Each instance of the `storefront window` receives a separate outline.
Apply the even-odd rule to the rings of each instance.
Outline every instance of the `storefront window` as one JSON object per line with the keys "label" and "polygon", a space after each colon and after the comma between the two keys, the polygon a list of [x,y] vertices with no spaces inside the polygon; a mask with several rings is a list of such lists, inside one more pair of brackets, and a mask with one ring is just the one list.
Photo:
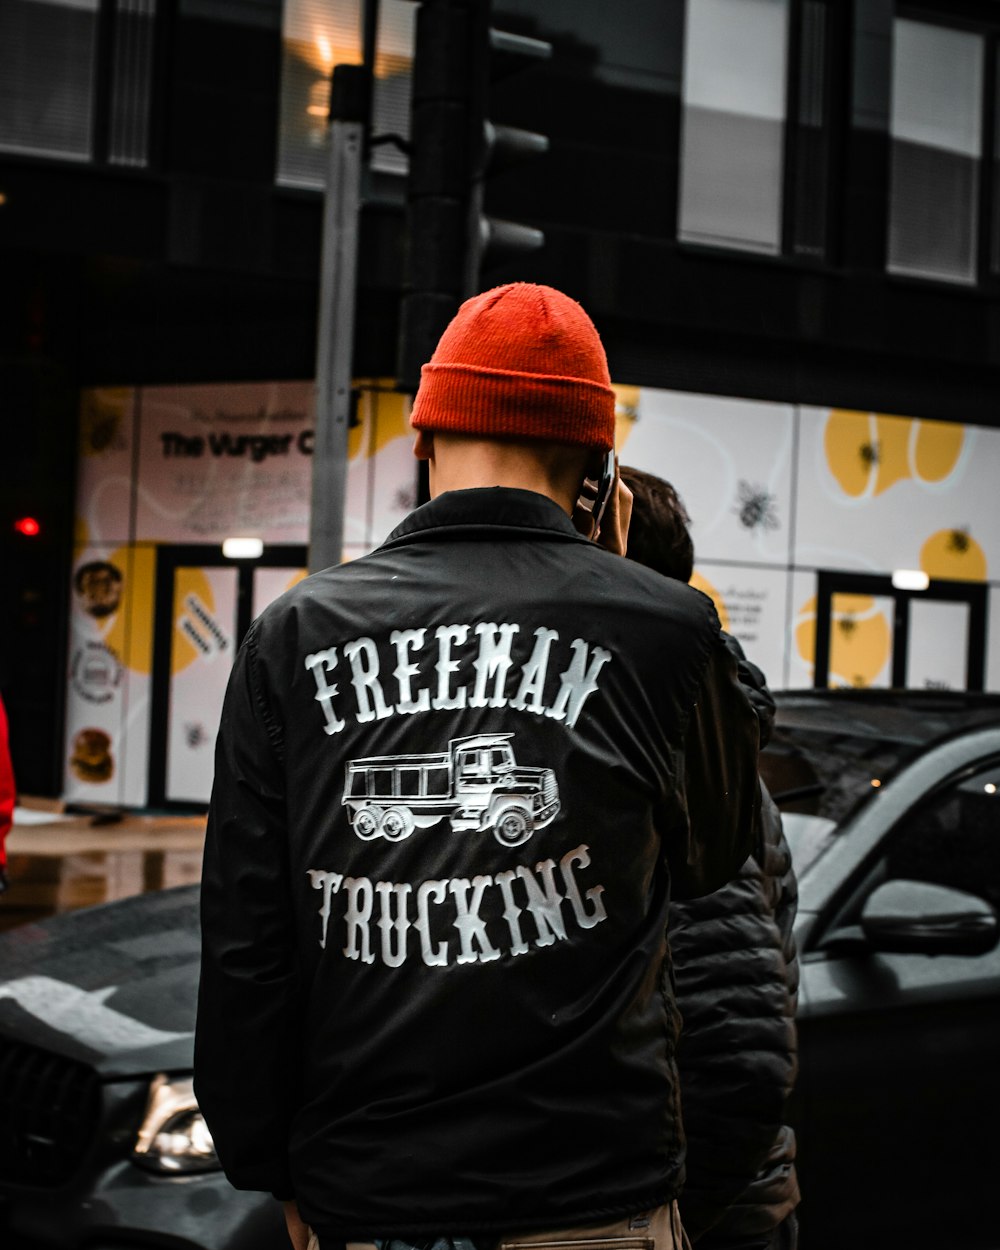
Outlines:
{"label": "storefront window", "polygon": [[[363,0],[285,0],[283,14],[282,68],[277,181],[282,184],[321,189],[326,176],[327,120],[331,74],[335,64],[359,64],[362,60]],[[380,3],[373,99],[373,134],[394,134],[405,140],[409,127],[409,105],[415,5],[404,0],[384,0]],[[407,165],[399,148],[387,143],[374,148],[372,161],[374,168],[404,174]]]}
{"label": "storefront window", "polygon": [[895,21],[890,131],[892,144],[888,269],[895,273],[970,283],[976,281],[979,182],[982,145],[982,118],[984,43],[982,35],[900,18]]}
{"label": "storefront window", "polygon": [[774,254],[781,251],[789,0],[696,0],[687,4],[684,59],[679,238],[688,241]]}

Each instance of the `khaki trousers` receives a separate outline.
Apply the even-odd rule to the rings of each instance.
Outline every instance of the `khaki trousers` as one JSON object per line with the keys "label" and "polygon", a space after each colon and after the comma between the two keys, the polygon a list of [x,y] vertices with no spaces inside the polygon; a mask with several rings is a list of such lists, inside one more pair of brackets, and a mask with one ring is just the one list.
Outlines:
{"label": "khaki trousers", "polygon": [[[495,1250],[690,1250],[690,1242],[683,1231],[676,1201],[650,1211],[604,1224],[590,1225],[572,1229],[523,1234],[514,1234],[496,1239]],[[378,1250],[372,1242],[347,1242],[347,1250]],[[310,1236],[307,1250],[321,1250],[315,1233]],[[490,1239],[479,1234],[475,1241],[481,1246]]]}

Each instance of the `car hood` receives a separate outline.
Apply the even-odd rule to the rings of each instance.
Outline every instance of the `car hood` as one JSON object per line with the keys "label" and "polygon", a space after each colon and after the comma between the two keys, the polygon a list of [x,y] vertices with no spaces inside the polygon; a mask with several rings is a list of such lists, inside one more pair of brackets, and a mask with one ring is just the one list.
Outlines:
{"label": "car hood", "polygon": [[107,1079],[139,1076],[150,1072],[191,1070],[199,954],[198,887],[182,887],[99,906],[16,928],[0,936],[0,1037],[17,1040],[88,1063]]}

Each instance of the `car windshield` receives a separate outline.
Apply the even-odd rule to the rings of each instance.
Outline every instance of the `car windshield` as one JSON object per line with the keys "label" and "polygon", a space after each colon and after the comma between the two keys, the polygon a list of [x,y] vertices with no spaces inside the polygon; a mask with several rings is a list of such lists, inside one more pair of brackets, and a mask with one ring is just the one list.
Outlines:
{"label": "car windshield", "polygon": [[761,775],[789,826],[789,813],[823,822],[812,827],[797,820],[792,822],[800,839],[808,837],[810,857],[813,863],[835,832],[864,803],[871,799],[901,768],[937,740],[977,724],[1000,724],[1000,703],[988,696],[883,692],[814,692],[776,694],[778,710],[771,740],[761,757]]}
{"label": "car windshield", "polygon": [[783,829],[793,858],[797,876],[802,878],[820,858],[830,846],[836,834],[837,826],[834,821],[821,817],[785,811],[782,818]]}

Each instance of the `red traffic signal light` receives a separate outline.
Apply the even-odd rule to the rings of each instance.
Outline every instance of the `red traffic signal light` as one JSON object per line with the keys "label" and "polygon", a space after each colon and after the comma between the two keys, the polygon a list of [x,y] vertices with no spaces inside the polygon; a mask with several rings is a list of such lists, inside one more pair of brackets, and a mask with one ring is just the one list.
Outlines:
{"label": "red traffic signal light", "polygon": [[32,516],[21,516],[16,519],[14,523],[14,528],[17,532],[26,537],[36,537],[41,531],[41,526],[38,520]]}

